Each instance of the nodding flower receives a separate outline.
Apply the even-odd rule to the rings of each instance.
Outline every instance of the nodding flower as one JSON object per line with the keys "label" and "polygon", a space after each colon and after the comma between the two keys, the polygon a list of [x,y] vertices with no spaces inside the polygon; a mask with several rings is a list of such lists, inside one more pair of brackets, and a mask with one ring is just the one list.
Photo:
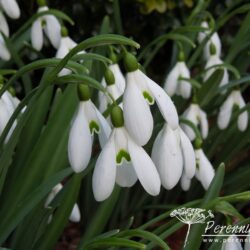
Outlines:
{"label": "nodding flower", "polygon": [[16,0],[0,0],[0,4],[5,13],[11,18],[13,19],[17,19],[19,18],[21,13],[20,10],[19,6]]}

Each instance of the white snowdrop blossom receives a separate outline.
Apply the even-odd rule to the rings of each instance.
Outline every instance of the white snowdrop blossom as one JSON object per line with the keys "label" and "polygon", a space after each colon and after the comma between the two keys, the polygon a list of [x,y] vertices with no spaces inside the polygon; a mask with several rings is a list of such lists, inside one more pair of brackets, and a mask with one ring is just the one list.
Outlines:
{"label": "white snowdrop blossom", "polygon": [[[107,84],[107,83],[104,76],[101,83],[104,88],[105,86],[107,93],[108,93],[112,96],[114,100],[118,99],[119,97],[123,95],[125,88],[125,79],[122,73],[118,64],[116,63],[111,65],[110,64],[109,68],[113,74],[114,78],[114,83],[110,84]],[[111,98],[102,92],[100,91],[98,95],[99,99],[99,108],[100,112],[104,112],[107,108],[109,103],[110,105],[112,102]],[[122,104],[119,105],[122,107]]]}
{"label": "white snowdrop blossom", "polygon": [[[149,194],[154,196],[159,194],[161,184],[159,175],[153,162],[149,156],[141,146],[137,144],[123,125],[122,109],[118,106],[113,108],[111,114],[111,118],[114,128],[110,136],[108,141],[102,150],[99,156],[94,170],[92,183],[94,196],[97,201],[102,201],[108,198],[112,192],[116,182],[119,186],[126,187],[130,187],[134,185],[138,178],[142,186]],[[116,113],[117,117],[114,117]]]}
{"label": "white snowdrop blossom", "polygon": [[[32,45],[36,50],[40,51],[42,48],[44,41],[43,30],[46,35],[53,46],[54,48],[58,48],[60,43],[61,37],[61,26],[58,20],[55,16],[51,15],[43,15],[35,20],[32,25],[31,30],[31,41]],[[46,6],[39,7],[38,12],[38,13],[47,11],[50,9]]]}
{"label": "white snowdrop blossom", "polygon": [[[8,37],[9,37],[9,29],[8,24],[4,16],[0,10],[0,30],[3,34],[0,33],[0,58],[3,60],[7,61],[9,60],[11,56],[9,51],[6,45],[4,37],[5,36]],[[3,35],[4,33],[4,36]]]}
{"label": "white snowdrop blossom", "polygon": [[124,112],[125,126],[129,133],[136,142],[140,145],[145,145],[149,140],[152,134],[153,128],[153,118],[150,110],[150,106],[156,101],[159,109],[163,117],[172,129],[176,129],[179,123],[178,116],[176,109],[171,99],[167,94],[160,86],[145,75],[142,71],[138,69],[138,63],[133,55],[131,59],[135,60],[135,67],[128,69],[128,72],[126,76],[126,86],[123,97],[123,106]]}
{"label": "white snowdrop blossom", "polygon": [[[44,208],[49,208],[50,203],[54,200],[58,193],[62,190],[63,186],[60,182],[59,184],[58,184],[54,187],[53,188],[49,194],[45,202]],[[80,210],[77,204],[78,203],[75,203],[70,215],[69,220],[73,222],[79,222],[81,218]],[[49,216],[49,220],[48,222],[49,224],[52,219],[52,214],[50,218]]]}
{"label": "white snowdrop blossom", "polygon": [[207,190],[215,174],[214,168],[206,156],[201,148],[195,150],[196,160],[196,171],[195,175],[196,177],[201,183],[205,190]]}
{"label": "white snowdrop blossom", "polygon": [[168,124],[165,124],[163,128],[159,133],[154,143],[152,151],[152,158],[158,170],[162,185],[167,189],[171,189],[177,184],[184,172],[186,177],[190,179],[195,175],[196,164],[195,161],[195,155],[193,147],[190,141],[187,136],[180,127],[173,131]]}
{"label": "white snowdrop blossom", "polygon": [[0,0],[0,4],[5,13],[11,18],[13,19],[17,19],[19,18],[21,13],[20,14],[20,9],[16,0]]}
{"label": "white snowdrop blossom", "polygon": [[[240,242],[239,241],[238,237],[236,235],[233,235],[229,236],[226,240],[225,242],[224,240],[222,246],[221,250],[243,250],[243,249]],[[246,248],[244,249],[246,250]]]}
{"label": "white snowdrop blossom", "polygon": [[[220,108],[217,120],[218,126],[220,129],[224,129],[228,127],[232,114],[234,105],[238,106],[241,110],[243,108],[247,105],[246,104],[241,94],[240,90],[233,90],[224,102]],[[241,131],[245,131],[248,125],[248,112],[246,109],[245,111],[239,114],[237,121],[238,129]]]}
{"label": "white snowdrop blossom", "polygon": [[[206,113],[202,110],[198,104],[192,103],[189,107],[183,114],[183,118],[184,118],[190,121],[195,125],[200,127],[201,131],[202,138],[204,139],[207,137],[208,133],[208,122]],[[195,138],[196,137],[194,132],[192,128],[189,126],[185,124],[182,124],[181,126],[191,141],[193,141]]]}
{"label": "white snowdrop blossom", "polygon": [[84,170],[87,166],[91,157],[92,150],[92,146],[94,133],[98,133],[99,141],[102,148],[107,141],[111,132],[111,128],[106,120],[95,106],[91,100],[88,96],[85,100],[81,100],[78,106],[78,109],[73,119],[70,130],[68,145],[68,156],[70,164],[73,170],[78,173]]}
{"label": "white snowdrop blossom", "polygon": [[190,97],[191,93],[191,85],[188,81],[180,79],[183,78],[190,78],[190,72],[185,62],[183,61],[178,61],[173,68],[169,73],[166,79],[164,84],[164,88],[169,96],[173,96],[175,94],[180,95],[184,98],[186,99]]}
{"label": "white snowdrop blossom", "polygon": [[[214,45],[216,49],[216,54],[219,58],[221,55],[221,42],[219,36],[217,32],[214,32],[210,38],[209,39],[207,43],[205,44],[203,53],[205,61],[206,60],[208,60],[210,56],[210,48],[211,44],[215,44]],[[209,35],[210,35],[212,31],[210,30],[207,30],[199,32],[198,37],[198,42],[201,43],[202,43],[205,38]],[[210,29],[209,28],[209,26],[207,22],[205,21],[204,20],[201,24],[201,27]]]}
{"label": "white snowdrop blossom", "polygon": [[[204,68],[209,70],[206,71],[203,80],[204,78],[204,81],[208,80],[211,75],[219,68],[223,68],[220,66],[217,67],[213,67],[211,66],[218,65],[223,64],[223,61],[215,54],[216,55],[211,55],[208,60]],[[223,77],[219,84],[219,86],[223,86],[229,82],[229,77],[228,70],[224,67],[223,67],[224,72]]]}

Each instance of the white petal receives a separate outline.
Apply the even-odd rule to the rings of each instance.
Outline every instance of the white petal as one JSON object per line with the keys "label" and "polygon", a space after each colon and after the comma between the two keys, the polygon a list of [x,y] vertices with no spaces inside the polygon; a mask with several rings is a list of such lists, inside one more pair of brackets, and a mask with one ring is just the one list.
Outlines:
{"label": "white petal", "polygon": [[2,7],[9,17],[13,19],[18,19],[20,16],[20,10],[18,5],[16,1],[17,0],[2,0],[1,3],[2,3]]}
{"label": "white petal", "polygon": [[127,73],[127,85],[124,93],[123,100],[124,118],[125,122],[125,126],[130,134],[135,140],[139,145],[145,145],[151,137],[153,129],[153,118],[149,106],[143,96],[141,92],[138,88],[136,83],[135,72]]}
{"label": "white petal", "polygon": [[167,93],[169,96],[173,96],[176,92],[178,82],[178,78],[180,74],[178,64],[178,62],[169,73],[166,79],[164,84],[164,88]]}
{"label": "white petal", "polygon": [[145,75],[144,76],[145,80],[146,78],[148,88],[149,88],[153,95],[156,101],[160,111],[163,117],[167,122],[172,129],[176,129],[178,127],[179,121],[177,111],[171,99],[163,89],[157,84]]}
{"label": "white petal", "polygon": [[[190,97],[191,93],[191,85],[188,81],[184,81],[182,80],[180,81],[179,82],[179,91],[182,96],[182,97],[186,99]],[[184,78],[190,78],[190,72],[185,63],[186,62],[179,62],[179,64],[180,76]]]}
{"label": "white petal", "polygon": [[185,174],[186,173],[184,173],[181,178],[181,187],[184,191],[188,191],[190,188],[191,183],[191,179],[188,178]]}
{"label": "white petal", "polygon": [[108,122],[107,121],[99,111],[95,108],[97,117],[99,122],[100,128],[101,130],[98,136],[99,136],[99,141],[102,148],[104,147],[104,146],[107,142],[111,134],[111,128]]}
{"label": "white petal", "polygon": [[70,132],[68,146],[68,155],[71,166],[76,173],[80,172],[84,170],[87,166],[89,162],[91,156],[92,148],[92,140],[89,129],[88,124],[86,120],[84,110],[84,106],[82,102],[81,104],[80,102],[78,111],[75,117],[71,127]]}
{"label": "white petal", "polygon": [[42,49],[43,43],[43,34],[41,21],[42,20],[38,19],[32,24],[31,31],[31,42],[33,47],[38,51],[40,51]]}
{"label": "white petal", "polygon": [[55,16],[51,15],[46,15],[48,16],[45,16],[46,23],[45,30],[46,34],[54,48],[58,48],[60,43],[61,37],[61,26],[59,22]]}
{"label": "white petal", "polygon": [[128,147],[129,153],[131,157],[132,164],[139,180],[144,189],[151,195],[155,196],[159,194],[160,190],[160,186],[161,184],[159,175],[153,162],[143,148],[139,146],[134,142],[132,138],[128,138]]}
{"label": "white petal", "polygon": [[203,139],[207,138],[208,134],[208,122],[206,113],[204,111],[200,109],[199,112],[199,116],[201,128],[201,132],[202,136]]}
{"label": "white petal", "polygon": [[10,117],[10,115],[6,107],[6,105],[4,101],[3,102],[2,98],[0,98],[0,136],[1,134],[2,133],[4,129],[7,124]]}
{"label": "white petal", "polygon": [[181,143],[181,147],[183,156],[184,164],[184,168],[186,176],[190,179],[195,175],[196,165],[195,155],[193,147],[189,139],[185,133],[183,132],[181,128],[179,128],[180,137]]}
{"label": "white petal", "polygon": [[2,36],[2,34],[0,34],[0,58],[1,58],[6,61],[8,61],[9,60],[11,56],[9,51]]}
{"label": "white petal", "polygon": [[239,130],[241,131],[245,131],[247,129],[248,121],[248,113],[249,112],[245,111],[239,115],[238,118],[237,122]]}
{"label": "white petal", "polygon": [[8,37],[9,35],[9,27],[5,17],[1,11],[0,12],[0,31],[2,31],[5,35],[6,36]]}
{"label": "white petal", "polygon": [[122,73],[118,64],[113,64],[109,66],[110,70],[113,72],[115,79],[115,83],[121,91],[123,93],[125,89],[125,79]]}
{"label": "white petal", "polygon": [[195,151],[198,168],[196,171],[196,177],[201,183],[204,188],[205,189],[207,190],[214,176],[214,171],[213,167],[205,155],[203,151],[204,150],[199,149]]}
{"label": "white petal", "polygon": [[[205,39],[203,38],[206,38],[209,33],[209,30],[204,30],[206,31],[202,31],[198,33],[198,42],[201,43],[203,43],[201,42]],[[201,24],[201,27],[205,28],[209,28],[208,23],[205,21],[204,20]]]}
{"label": "white petal", "polygon": [[11,116],[15,110],[16,107],[14,102],[13,100],[13,96],[12,98],[11,94],[7,91],[3,93],[2,97],[1,97],[5,104],[6,108],[8,111],[8,112],[10,115]]}
{"label": "white petal", "polygon": [[156,165],[161,181],[162,185],[167,189],[172,189],[179,181],[183,171],[183,162],[179,139],[176,135],[174,131],[167,125],[165,125],[161,134],[162,138],[156,141],[156,145],[153,146],[153,153],[157,150],[158,152],[157,154],[152,154],[152,158]]}
{"label": "white petal", "polygon": [[74,204],[74,206],[70,215],[69,220],[73,222],[79,222],[81,218],[81,216],[79,208],[77,204]]}
{"label": "white petal", "polygon": [[101,152],[97,160],[93,175],[92,182],[94,196],[97,201],[102,201],[108,198],[111,194],[113,190],[115,184],[116,172],[116,157],[114,139],[114,130],[109,140],[104,147]]}
{"label": "white petal", "polygon": [[128,163],[124,162],[122,165],[118,166],[117,167],[116,178],[116,182],[119,186],[124,187],[130,187],[134,185],[135,184],[137,180],[137,176],[135,171],[132,165]]}
{"label": "white petal", "polygon": [[229,95],[226,100],[222,105],[220,108],[220,109],[217,120],[218,127],[221,129],[225,129],[228,125],[230,121],[232,113],[233,105],[234,105],[234,101],[232,95]]}

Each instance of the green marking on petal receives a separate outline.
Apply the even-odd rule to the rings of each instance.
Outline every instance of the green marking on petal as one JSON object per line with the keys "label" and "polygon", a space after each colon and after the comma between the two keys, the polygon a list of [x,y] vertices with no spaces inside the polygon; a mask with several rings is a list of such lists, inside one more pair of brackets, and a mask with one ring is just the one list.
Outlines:
{"label": "green marking on petal", "polygon": [[123,162],[123,160],[127,160],[125,161],[129,162],[131,161],[131,158],[128,152],[122,149],[121,149],[116,156],[116,161],[117,165],[121,165]]}
{"label": "green marking on petal", "polygon": [[89,128],[92,136],[93,134],[94,136],[94,133],[98,134],[100,132],[100,128],[97,122],[93,120],[92,121],[91,120],[89,124]]}
{"label": "green marking on petal", "polygon": [[150,105],[153,105],[154,103],[154,99],[147,91],[143,91],[143,95],[144,97]]}

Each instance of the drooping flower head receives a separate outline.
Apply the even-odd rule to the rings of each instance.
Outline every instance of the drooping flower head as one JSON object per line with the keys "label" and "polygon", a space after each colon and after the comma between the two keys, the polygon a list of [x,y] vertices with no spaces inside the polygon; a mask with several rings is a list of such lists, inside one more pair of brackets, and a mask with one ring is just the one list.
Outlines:
{"label": "drooping flower head", "polygon": [[21,13],[20,10],[20,9],[16,0],[0,0],[0,3],[1,7],[8,16],[13,19],[17,19],[19,18]]}
{"label": "drooping flower head", "polygon": [[169,73],[166,79],[164,84],[164,88],[169,96],[173,96],[175,94],[180,95],[184,98],[186,99],[190,97],[191,93],[191,87],[190,83],[183,79],[186,78],[190,78],[190,72],[185,62],[183,51],[182,53],[181,51],[179,56],[178,61],[173,68]]}
{"label": "drooping flower head", "polygon": [[[246,104],[241,94],[240,90],[233,90],[229,95],[220,108],[219,113],[217,120],[218,126],[221,130],[227,128],[230,122],[233,111],[233,107],[236,106],[240,108],[240,109],[245,108]],[[248,125],[248,111],[246,110],[239,114],[237,121],[238,129],[241,131],[245,131]]]}
{"label": "drooping flower head", "polygon": [[145,145],[151,137],[153,129],[153,118],[150,110],[150,106],[156,101],[159,109],[163,117],[172,129],[176,129],[178,126],[178,115],[175,107],[171,99],[163,89],[157,84],[145,75],[139,68],[138,63],[135,57],[131,53],[126,53],[125,58],[125,65],[127,70],[126,81],[126,86],[123,98],[123,105],[125,122],[125,126],[129,133],[136,142],[140,145]]}
{"label": "drooping flower head", "polygon": [[[55,16],[51,15],[43,15],[35,20],[31,28],[31,41],[32,45],[36,50],[40,51],[42,48],[44,41],[43,30],[46,35],[53,46],[54,48],[58,48],[60,43],[61,37],[61,26],[59,22]],[[48,11],[49,9],[46,5],[46,4],[45,0],[40,0],[38,1],[40,8],[39,6],[38,13]]]}
{"label": "drooping flower head", "polygon": [[98,135],[101,146],[103,147],[107,140],[111,132],[111,128],[106,120],[92,102],[90,98],[90,91],[88,85],[80,84],[78,88],[78,93],[80,101],[77,111],[73,119],[70,130],[68,145],[68,156],[70,164],[74,171],[78,173],[84,170],[87,166],[91,157],[92,150],[92,146],[94,133],[97,133]]}
{"label": "drooping flower head", "polygon": [[179,126],[176,130],[172,130],[168,124],[165,124],[162,129],[159,133],[155,140],[152,151],[152,158],[158,170],[162,185],[167,189],[172,189],[179,181],[182,175],[185,175],[188,179],[192,179],[195,173],[196,164],[195,163],[195,155],[194,150],[190,141],[187,136]]}
{"label": "drooping flower head", "polygon": [[102,201],[108,198],[112,192],[116,183],[122,187],[128,187],[133,186],[138,179],[146,191],[151,195],[158,195],[160,191],[160,184],[161,186],[159,175],[153,162],[149,156],[142,147],[138,145],[130,135],[124,126],[123,114],[122,110],[119,106],[115,106],[111,112],[111,120],[114,127],[108,141],[102,150],[99,156],[94,170],[92,183],[94,196],[97,201]]}

